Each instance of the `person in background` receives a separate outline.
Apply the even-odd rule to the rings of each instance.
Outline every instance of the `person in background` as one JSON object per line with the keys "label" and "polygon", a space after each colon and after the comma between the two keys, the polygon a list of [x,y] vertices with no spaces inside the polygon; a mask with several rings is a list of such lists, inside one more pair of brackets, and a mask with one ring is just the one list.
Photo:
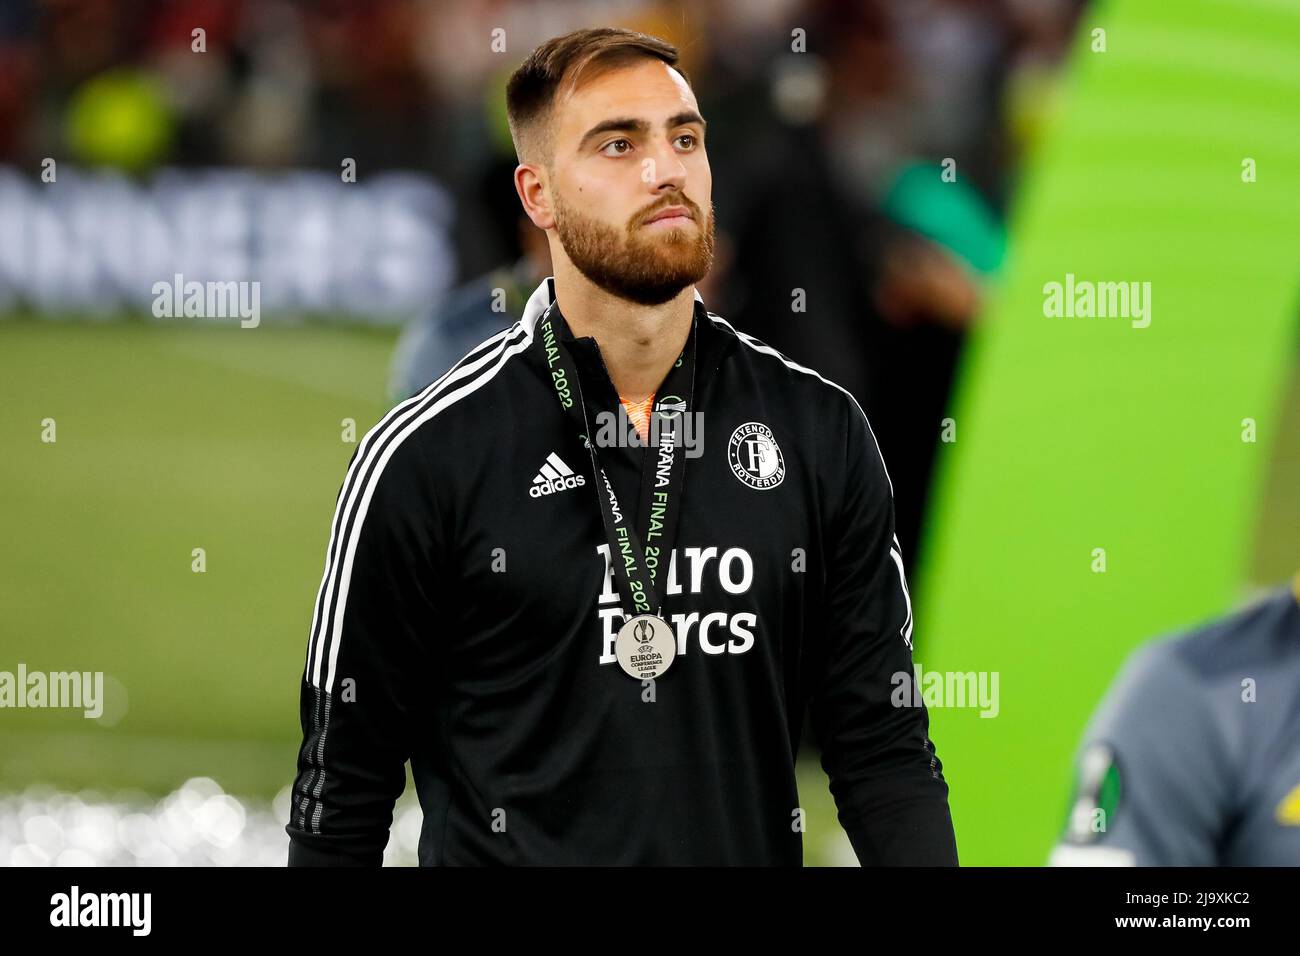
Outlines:
{"label": "person in background", "polygon": [[541,280],[551,274],[551,259],[545,233],[533,226],[526,216],[520,215],[516,223],[521,256],[511,264],[504,264],[459,286],[444,300],[406,326],[395,349],[390,375],[389,400],[396,402],[414,395],[439,377],[474,347],[498,331],[511,325],[521,317],[528,297]]}
{"label": "person in background", "polygon": [[1091,721],[1078,754],[1078,780],[1065,833],[1051,856],[1052,865],[1187,866],[1300,866],[1300,578],[1299,574],[1246,608],[1185,635],[1149,644],[1134,653]]}

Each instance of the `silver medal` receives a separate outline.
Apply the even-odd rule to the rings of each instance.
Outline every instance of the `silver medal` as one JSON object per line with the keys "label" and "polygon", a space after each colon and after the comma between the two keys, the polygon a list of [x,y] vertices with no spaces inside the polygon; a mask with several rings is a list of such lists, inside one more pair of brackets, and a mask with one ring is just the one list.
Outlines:
{"label": "silver medal", "polygon": [[673,662],[677,651],[677,643],[673,629],[663,618],[649,613],[644,613],[633,617],[623,624],[616,637],[615,650],[618,662],[626,673],[639,680],[653,679],[663,674]]}

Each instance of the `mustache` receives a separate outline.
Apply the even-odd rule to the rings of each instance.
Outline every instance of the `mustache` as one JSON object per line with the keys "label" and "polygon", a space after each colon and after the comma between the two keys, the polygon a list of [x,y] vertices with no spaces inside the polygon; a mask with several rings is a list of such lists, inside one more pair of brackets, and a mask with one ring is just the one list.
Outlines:
{"label": "mustache", "polygon": [[656,201],[637,213],[628,224],[630,228],[644,224],[648,219],[669,206],[683,206],[690,210],[696,222],[703,225],[704,221],[704,216],[699,206],[684,194],[678,194],[674,196],[668,196],[661,200]]}

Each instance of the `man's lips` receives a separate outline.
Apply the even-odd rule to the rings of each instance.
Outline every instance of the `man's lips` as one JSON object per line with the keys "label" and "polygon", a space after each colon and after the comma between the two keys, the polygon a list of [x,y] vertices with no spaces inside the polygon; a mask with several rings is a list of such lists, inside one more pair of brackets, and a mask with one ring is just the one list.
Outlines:
{"label": "man's lips", "polygon": [[694,220],[694,216],[687,207],[677,205],[663,208],[646,220],[645,224],[660,223],[666,226],[673,225],[679,225]]}

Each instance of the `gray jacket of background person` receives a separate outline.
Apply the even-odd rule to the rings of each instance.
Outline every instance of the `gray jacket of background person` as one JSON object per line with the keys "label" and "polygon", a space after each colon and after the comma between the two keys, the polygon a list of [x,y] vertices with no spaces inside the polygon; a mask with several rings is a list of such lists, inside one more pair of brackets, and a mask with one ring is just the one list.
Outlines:
{"label": "gray jacket of background person", "polygon": [[1185,635],[1149,644],[1135,652],[1089,724],[1078,759],[1078,782],[1065,835],[1051,857],[1054,865],[1223,866],[1300,866],[1300,603],[1299,576],[1242,611]]}
{"label": "gray jacket of background person", "polygon": [[497,332],[511,325],[520,318],[536,280],[529,274],[527,259],[521,259],[512,266],[499,267],[456,288],[439,304],[407,325],[398,341],[391,367],[388,398],[395,403],[410,397],[438,378],[475,347]]}

